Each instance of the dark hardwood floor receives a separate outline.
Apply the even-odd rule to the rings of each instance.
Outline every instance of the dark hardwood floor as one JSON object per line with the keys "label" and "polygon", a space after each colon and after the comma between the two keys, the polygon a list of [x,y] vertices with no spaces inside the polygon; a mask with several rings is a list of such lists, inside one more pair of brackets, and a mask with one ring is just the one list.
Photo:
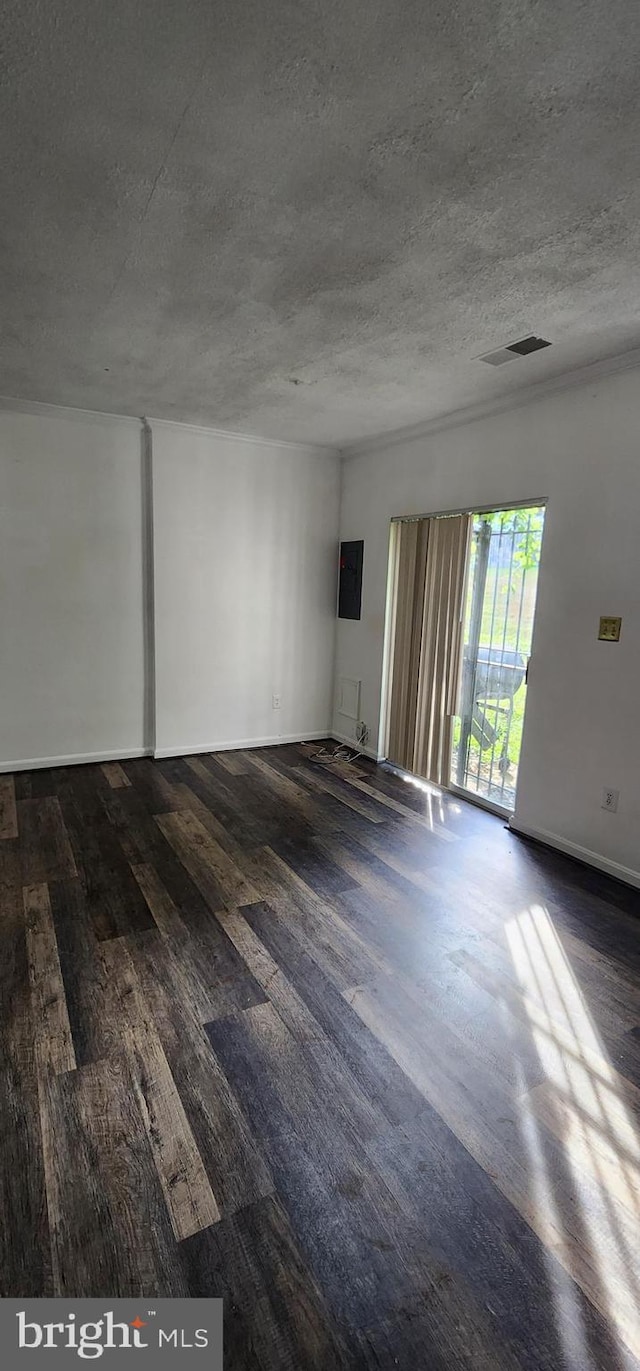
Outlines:
{"label": "dark hardwood floor", "polygon": [[222,1295],[225,1300],[227,1368],[399,1368],[570,1371],[640,1367],[640,894],[517,838],[486,813],[363,762],[327,767],[309,760],[317,744],[153,762],[146,760],[0,776],[1,985],[3,1014],[0,1047],[2,1296]]}

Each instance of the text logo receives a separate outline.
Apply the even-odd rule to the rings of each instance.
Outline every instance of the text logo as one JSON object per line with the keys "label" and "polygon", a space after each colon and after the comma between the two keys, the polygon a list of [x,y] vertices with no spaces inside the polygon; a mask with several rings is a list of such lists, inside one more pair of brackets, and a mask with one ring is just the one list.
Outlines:
{"label": "text logo", "polygon": [[138,1371],[153,1367],[165,1371],[172,1367],[186,1368],[199,1366],[205,1371],[222,1371],[222,1299],[158,1299],[151,1310],[127,1298],[105,1301],[90,1299],[69,1300],[44,1298],[20,1301],[8,1299],[0,1300],[0,1345],[17,1353],[28,1352],[30,1367],[39,1353],[45,1354],[46,1371],[57,1371],[58,1367],[69,1367],[71,1354],[82,1361],[106,1358],[110,1367],[126,1357],[128,1368],[132,1365],[131,1353],[135,1353]]}

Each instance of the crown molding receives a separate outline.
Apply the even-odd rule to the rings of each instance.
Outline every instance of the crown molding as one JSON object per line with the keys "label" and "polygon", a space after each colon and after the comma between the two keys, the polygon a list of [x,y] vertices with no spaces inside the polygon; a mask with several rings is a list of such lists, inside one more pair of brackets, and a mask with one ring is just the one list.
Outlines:
{"label": "crown molding", "polygon": [[86,410],[77,407],[65,406],[15,397],[0,395],[0,412],[16,413],[45,418],[63,417],[68,420],[82,422],[117,423],[140,428],[140,417],[100,411]]}
{"label": "crown molding", "polygon": [[328,445],[301,441],[297,442],[264,437],[256,434],[246,434],[205,425],[201,425],[174,420],[159,419],[147,414],[145,421],[153,428],[175,428],[203,434],[223,440],[295,451],[312,455],[329,456],[339,456],[339,445]]}
{"label": "crown molding", "polygon": [[204,425],[199,425],[181,421],[160,419],[150,416],[128,415],[102,411],[90,410],[15,397],[0,395],[0,412],[16,413],[45,418],[63,418],[76,422],[117,423],[135,427],[139,431],[141,426],[154,428],[165,427],[202,434],[222,440],[288,450],[315,456],[339,456],[338,446],[281,440],[231,431]]}
{"label": "crown molding", "polygon": [[639,347],[506,393],[420,422],[339,445],[282,440],[181,421],[84,409],[15,397],[0,395],[0,412],[10,412],[43,417],[64,417],[69,420],[100,423],[115,422],[126,425],[165,427],[204,434],[221,440],[294,451],[315,456],[339,456],[344,460],[381,451],[443,431],[524,407],[554,395],[635,369],[640,368],[640,351]]}
{"label": "crown molding", "polygon": [[521,388],[420,422],[415,424],[341,445],[341,458],[346,459],[371,454],[445,430],[458,427],[486,418],[533,404],[546,398],[618,374],[640,368],[640,347]]}

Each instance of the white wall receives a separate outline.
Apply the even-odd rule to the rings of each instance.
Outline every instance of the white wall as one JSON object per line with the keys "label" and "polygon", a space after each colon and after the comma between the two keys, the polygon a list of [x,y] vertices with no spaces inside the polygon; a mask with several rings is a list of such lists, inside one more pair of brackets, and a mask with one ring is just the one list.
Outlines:
{"label": "white wall", "polygon": [[[338,623],[336,676],[362,678],[361,713],[376,740],[379,726],[389,525],[390,516],[435,512],[549,497],[515,823],[574,851],[582,850],[627,875],[640,872],[640,721],[638,715],[640,671],[640,375],[636,370],[572,389],[513,410],[349,458],[344,463],[341,538],[365,538],[362,621]],[[618,645],[597,642],[598,618],[602,615],[623,615],[622,638]],[[620,789],[618,815],[606,814],[600,807],[604,784]],[[338,734],[350,734],[350,723],[335,713],[333,726]]]}
{"label": "white wall", "polygon": [[144,748],[144,689],[141,449],[139,423],[66,412],[0,413],[0,764],[4,770],[39,762],[110,755],[129,755]]}
{"label": "white wall", "polygon": [[[156,750],[159,755],[325,734],[330,726],[335,623],[339,472],[338,454],[241,439],[178,425],[153,422]],[[273,693],[281,696],[281,709],[272,709]]]}
{"label": "white wall", "polygon": [[[153,499],[146,493],[140,422],[42,406],[0,410],[0,769],[132,754],[154,749],[152,713],[156,705],[155,744],[159,754],[302,736],[320,736],[329,731],[335,630],[339,465],[337,453],[245,440],[167,423],[153,424],[155,582],[146,581],[143,515]],[[155,661],[150,656],[145,604],[153,610],[156,643]],[[281,695],[281,709],[272,709],[272,694]]]}

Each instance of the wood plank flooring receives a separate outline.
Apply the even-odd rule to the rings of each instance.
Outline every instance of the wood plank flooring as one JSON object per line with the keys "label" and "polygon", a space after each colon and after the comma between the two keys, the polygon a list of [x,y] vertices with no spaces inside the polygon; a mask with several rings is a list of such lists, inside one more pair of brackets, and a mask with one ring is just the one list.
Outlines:
{"label": "wood plank flooring", "polygon": [[640,894],[511,835],[499,819],[368,763],[319,765],[313,744],[160,761],[140,760],[0,777],[0,1229],[0,1296],[222,1295],[225,1300],[226,1367],[278,1371],[299,1368],[485,1368],[489,1371],[640,1371]]}

